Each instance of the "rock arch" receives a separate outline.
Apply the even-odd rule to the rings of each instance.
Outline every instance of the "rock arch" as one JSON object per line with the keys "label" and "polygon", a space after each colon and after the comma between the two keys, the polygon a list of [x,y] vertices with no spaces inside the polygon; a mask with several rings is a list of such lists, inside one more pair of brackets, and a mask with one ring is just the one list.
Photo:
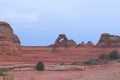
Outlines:
{"label": "rock arch", "polygon": [[68,40],[65,34],[60,34],[56,40],[54,46],[59,47],[67,47],[67,42]]}
{"label": "rock arch", "polygon": [[65,34],[60,34],[57,38],[54,44],[50,45],[50,47],[55,47],[53,48],[58,47],[76,47],[76,42],[74,40],[70,39],[67,38]]}

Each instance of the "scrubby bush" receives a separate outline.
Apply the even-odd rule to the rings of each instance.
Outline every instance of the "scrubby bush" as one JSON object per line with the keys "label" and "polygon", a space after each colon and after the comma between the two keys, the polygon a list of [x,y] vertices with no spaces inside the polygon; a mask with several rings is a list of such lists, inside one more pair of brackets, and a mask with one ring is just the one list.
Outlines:
{"label": "scrubby bush", "polygon": [[102,53],[102,54],[98,56],[98,58],[99,60],[108,59],[108,55],[104,53]]}
{"label": "scrubby bush", "polygon": [[76,61],[74,62],[72,62],[71,65],[80,65],[80,62]]}
{"label": "scrubby bush", "polygon": [[61,62],[57,63],[57,65],[65,65],[65,63],[64,62]]}
{"label": "scrubby bush", "polygon": [[40,71],[44,70],[44,66],[43,62],[39,61],[36,66],[36,68],[35,66],[36,70]]}
{"label": "scrubby bush", "polygon": [[98,64],[98,60],[96,59],[90,59],[90,60],[83,63],[86,65],[97,65]]}
{"label": "scrubby bush", "polygon": [[112,50],[114,51],[111,51],[109,55],[109,59],[118,59],[119,57],[117,50]]}

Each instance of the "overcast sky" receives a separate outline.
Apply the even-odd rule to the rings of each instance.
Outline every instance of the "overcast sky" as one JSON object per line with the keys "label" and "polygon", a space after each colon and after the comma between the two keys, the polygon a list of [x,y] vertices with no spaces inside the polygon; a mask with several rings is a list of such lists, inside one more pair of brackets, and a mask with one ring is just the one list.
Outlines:
{"label": "overcast sky", "polygon": [[101,33],[108,33],[118,35],[120,35],[120,0],[0,0],[0,21],[7,21],[11,26],[14,30],[15,34],[17,34],[19,37],[22,45],[30,45],[39,46],[49,45],[53,43],[59,34],[64,33],[62,34],[66,34],[69,39],[72,39],[78,43],[84,41],[86,42],[90,40],[94,42],[96,44],[100,37]]}

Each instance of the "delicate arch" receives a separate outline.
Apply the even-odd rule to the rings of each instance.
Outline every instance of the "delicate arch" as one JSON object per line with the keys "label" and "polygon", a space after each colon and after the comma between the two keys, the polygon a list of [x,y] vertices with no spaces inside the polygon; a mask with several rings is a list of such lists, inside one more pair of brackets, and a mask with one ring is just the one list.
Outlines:
{"label": "delicate arch", "polygon": [[66,35],[62,34],[60,34],[56,40],[55,42],[55,46],[58,46],[67,47],[67,43],[68,39],[67,39]]}

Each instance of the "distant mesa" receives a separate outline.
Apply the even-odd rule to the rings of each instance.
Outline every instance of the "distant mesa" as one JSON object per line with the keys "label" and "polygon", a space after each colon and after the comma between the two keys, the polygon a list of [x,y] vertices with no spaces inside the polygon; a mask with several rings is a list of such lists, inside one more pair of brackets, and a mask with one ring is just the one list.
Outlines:
{"label": "distant mesa", "polygon": [[0,54],[4,54],[15,55],[20,55],[20,41],[18,37],[18,36],[13,33],[13,30],[10,25],[6,22],[0,21]]}
{"label": "distant mesa", "polygon": [[96,45],[96,47],[120,47],[120,36],[115,35],[111,35],[107,33],[103,33],[100,38],[100,39]]}
{"label": "distant mesa", "polygon": [[88,41],[86,44],[84,41],[82,42],[81,43],[77,45],[77,47],[90,48],[94,47],[94,43],[93,45],[92,41]]}
{"label": "distant mesa", "polygon": [[71,47],[76,46],[76,42],[73,40],[68,40],[68,39],[65,34],[60,34],[53,45],[50,46],[53,47]]}

